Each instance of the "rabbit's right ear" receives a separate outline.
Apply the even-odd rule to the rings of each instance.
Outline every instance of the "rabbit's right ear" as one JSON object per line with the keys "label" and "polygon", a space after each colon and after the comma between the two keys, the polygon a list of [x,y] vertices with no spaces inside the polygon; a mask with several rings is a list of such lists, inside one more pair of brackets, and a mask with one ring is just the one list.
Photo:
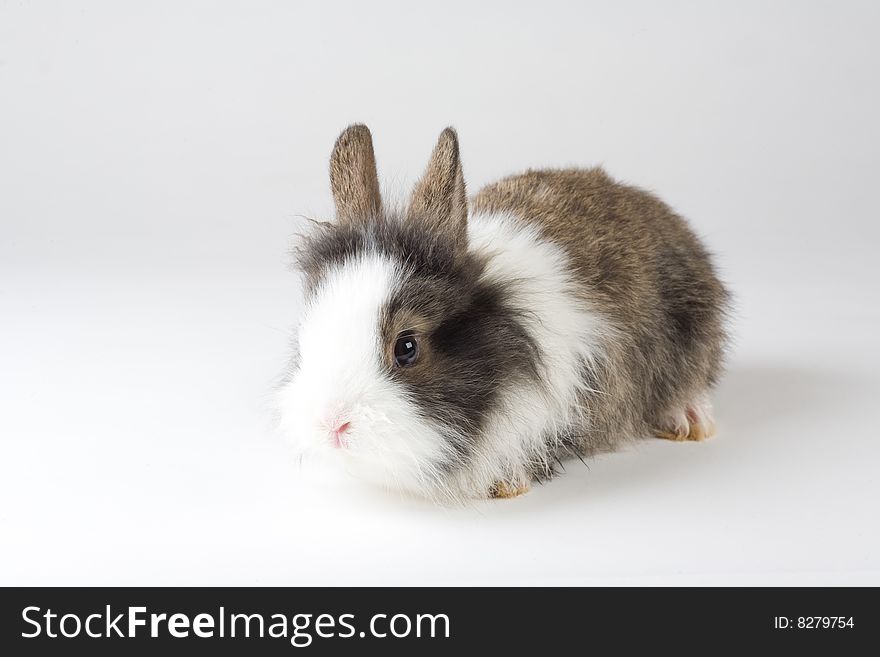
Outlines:
{"label": "rabbit's right ear", "polygon": [[337,220],[343,223],[359,222],[378,216],[381,212],[382,203],[379,188],[379,184],[371,134],[368,128],[362,124],[354,124],[345,129],[337,139],[330,160],[330,178],[332,192],[336,208]]}

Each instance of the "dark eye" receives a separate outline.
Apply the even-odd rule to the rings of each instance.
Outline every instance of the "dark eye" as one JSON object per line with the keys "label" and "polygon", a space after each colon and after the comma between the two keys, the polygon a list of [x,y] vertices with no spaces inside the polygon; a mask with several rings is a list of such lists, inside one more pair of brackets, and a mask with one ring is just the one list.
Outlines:
{"label": "dark eye", "polygon": [[418,356],[418,345],[414,336],[409,333],[403,333],[397,337],[394,347],[393,353],[395,366],[400,367],[405,367],[413,364],[416,360]]}

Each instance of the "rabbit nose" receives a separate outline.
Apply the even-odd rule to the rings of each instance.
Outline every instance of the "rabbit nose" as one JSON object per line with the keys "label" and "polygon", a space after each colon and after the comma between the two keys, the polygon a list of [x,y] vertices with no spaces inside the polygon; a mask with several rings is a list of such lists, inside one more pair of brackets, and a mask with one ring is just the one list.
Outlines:
{"label": "rabbit nose", "polygon": [[331,423],[330,428],[332,435],[332,443],[335,448],[342,448],[347,447],[347,443],[343,435],[350,429],[350,422],[342,420]]}

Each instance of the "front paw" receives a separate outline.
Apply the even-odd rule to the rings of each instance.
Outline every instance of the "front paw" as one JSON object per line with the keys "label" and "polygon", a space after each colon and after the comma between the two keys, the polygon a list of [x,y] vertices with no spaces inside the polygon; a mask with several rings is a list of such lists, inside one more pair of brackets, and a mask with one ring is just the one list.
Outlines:
{"label": "front paw", "polygon": [[515,485],[504,481],[499,481],[492,485],[489,491],[489,497],[493,499],[509,499],[517,497],[528,492],[530,488],[528,483],[519,485]]}

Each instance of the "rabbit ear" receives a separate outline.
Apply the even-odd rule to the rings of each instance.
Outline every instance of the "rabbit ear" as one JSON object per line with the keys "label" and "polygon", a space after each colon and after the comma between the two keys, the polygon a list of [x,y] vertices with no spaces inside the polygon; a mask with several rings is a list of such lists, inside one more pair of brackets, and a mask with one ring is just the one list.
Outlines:
{"label": "rabbit ear", "polygon": [[449,127],[442,132],[434,149],[428,166],[422,178],[416,185],[411,197],[408,213],[409,220],[425,222],[431,230],[444,233],[453,239],[457,247],[466,249],[467,227],[467,202],[465,186],[460,159],[458,140],[455,130]]}
{"label": "rabbit ear", "polygon": [[338,221],[346,223],[356,222],[375,217],[381,213],[382,205],[371,133],[365,125],[355,124],[345,129],[336,140],[330,161],[330,180]]}

